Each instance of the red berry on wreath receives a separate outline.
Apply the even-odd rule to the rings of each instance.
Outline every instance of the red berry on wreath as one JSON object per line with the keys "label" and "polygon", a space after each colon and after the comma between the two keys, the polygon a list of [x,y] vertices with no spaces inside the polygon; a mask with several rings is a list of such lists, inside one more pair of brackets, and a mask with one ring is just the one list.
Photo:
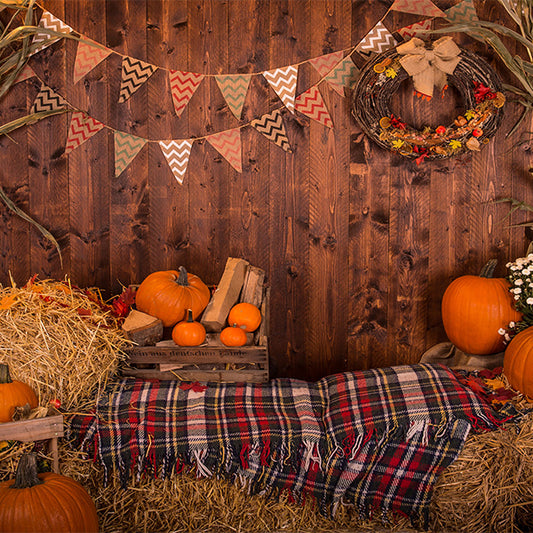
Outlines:
{"label": "red berry on wreath", "polygon": [[436,133],[440,135],[445,133],[446,129],[445,127],[441,125],[436,128]]}
{"label": "red berry on wreath", "polygon": [[479,136],[483,135],[483,130],[479,128],[475,128],[472,132],[472,135],[475,137],[481,137]]}

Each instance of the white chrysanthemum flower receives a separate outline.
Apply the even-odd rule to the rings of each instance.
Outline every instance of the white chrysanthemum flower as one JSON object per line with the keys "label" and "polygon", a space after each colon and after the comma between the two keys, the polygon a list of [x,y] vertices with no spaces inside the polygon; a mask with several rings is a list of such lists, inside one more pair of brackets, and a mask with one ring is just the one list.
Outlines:
{"label": "white chrysanthemum flower", "polygon": [[514,281],[514,284],[519,286],[523,284],[524,282],[523,280],[519,278]]}
{"label": "white chrysanthemum flower", "polygon": [[509,323],[509,327],[511,328],[514,328],[516,324],[514,323],[516,322],[512,321]]}
{"label": "white chrysanthemum flower", "polygon": [[504,336],[505,341],[509,342],[510,340],[510,335],[506,333]]}
{"label": "white chrysanthemum flower", "polygon": [[498,334],[500,335],[504,335],[506,332],[507,331],[503,328],[501,328],[498,330]]}
{"label": "white chrysanthemum flower", "polygon": [[515,295],[514,298],[515,300],[519,300],[520,299],[519,295]]}
{"label": "white chrysanthemum flower", "polygon": [[529,305],[533,305],[533,297],[529,297],[528,299],[527,297],[526,303]]}

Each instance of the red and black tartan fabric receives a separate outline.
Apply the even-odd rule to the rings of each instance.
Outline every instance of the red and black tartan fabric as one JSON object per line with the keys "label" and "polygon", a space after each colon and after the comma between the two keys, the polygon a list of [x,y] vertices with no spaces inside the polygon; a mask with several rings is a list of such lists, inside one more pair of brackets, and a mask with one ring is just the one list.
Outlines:
{"label": "red and black tartan fabric", "polygon": [[132,472],[163,477],[193,467],[199,476],[221,475],[240,480],[252,492],[273,495],[287,489],[296,500],[309,493],[315,497],[323,513],[333,515],[337,505],[343,502],[357,505],[362,516],[382,515],[385,520],[390,513],[408,515],[418,526],[427,527],[428,508],[434,484],[438,476],[460,453],[469,432],[495,429],[510,417],[500,415],[457,379],[452,370],[441,365],[419,364],[336,374],[312,383],[291,379],[276,379],[267,384],[192,384],[176,381],[149,381],[126,379],[110,386],[99,399],[93,415],[71,417],[69,423],[71,436],[78,446],[94,449],[107,475],[114,473],[126,484]]}

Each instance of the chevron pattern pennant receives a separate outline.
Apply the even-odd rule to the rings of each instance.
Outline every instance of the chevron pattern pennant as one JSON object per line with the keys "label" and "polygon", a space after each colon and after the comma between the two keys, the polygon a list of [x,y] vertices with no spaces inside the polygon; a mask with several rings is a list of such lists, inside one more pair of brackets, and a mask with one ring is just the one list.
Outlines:
{"label": "chevron pattern pennant", "polygon": [[358,77],[359,71],[355,64],[350,56],[348,56],[333,70],[324,79],[339,95],[343,97],[345,96],[344,89],[346,87],[353,87]]}
{"label": "chevron pattern pennant", "polygon": [[22,82],[35,76],[37,76],[36,75],[32,68],[27,64],[20,70],[20,71],[16,79],[14,80],[13,85]]}
{"label": "chevron pattern pennant", "polygon": [[462,23],[467,23],[479,20],[477,14],[475,7],[472,0],[463,0],[463,1],[450,8],[445,11],[445,16],[448,21],[455,24]]}
{"label": "chevron pattern pennant", "polygon": [[112,53],[112,51],[106,48],[102,48],[96,44],[92,44],[79,41],[78,44],[76,57],[74,66],[73,83],[76,83],[102,61]]}
{"label": "chevron pattern pennant", "polygon": [[356,49],[361,52],[368,53],[372,52],[381,53],[397,45],[397,42],[387,28],[386,28],[380,20],[370,31],[357,46]]}
{"label": "chevron pattern pennant", "polygon": [[140,88],[157,69],[157,67],[136,59],[129,57],[124,57],[122,61],[122,77],[118,103],[122,103],[129,99],[132,94]]}
{"label": "chevron pattern pennant", "polygon": [[192,96],[197,89],[204,77],[202,74],[180,71],[169,70],[169,75],[172,97],[176,114],[179,117],[187,105]]}
{"label": "chevron pattern pennant", "polygon": [[251,75],[217,75],[215,78],[222,94],[228,106],[236,118],[240,120],[242,115],[242,111],[251,78]]}
{"label": "chevron pattern pennant", "polygon": [[294,104],[297,81],[298,69],[297,67],[292,65],[287,67],[263,72],[263,75],[289,111],[294,114]]}
{"label": "chevron pattern pennant", "polygon": [[77,111],[72,114],[65,150],[65,154],[70,153],[99,131],[104,128],[104,124],[89,116],[82,112]]}
{"label": "chevron pattern pennant", "polygon": [[429,0],[395,0],[390,9],[394,11],[397,11],[431,17],[443,17],[446,15]]}
{"label": "chevron pattern pennant", "polygon": [[181,140],[179,141],[160,141],[159,144],[163,153],[174,176],[179,183],[182,184],[186,171],[192,146],[192,140]]}
{"label": "chevron pattern pennant", "polygon": [[309,62],[315,69],[321,77],[325,77],[343,58],[343,51],[338,51],[309,60]]}
{"label": "chevron pattern pennant", "polygon": [[414,37],[417,37],[423,39],[427,39],[428,34],[422,33],[423,32],[431,29],[433,19],[426,19],[426,20],[416,23],[410,25],[402,28],[397,31],[402,37],[406,41]]}
{"label": "chevron pattern pennant", "polygon": [[281,111],[277,109],[270,113],[266,114],[257,119],[256,119],[251,122],[251,126],[253,127],[268,139],[287,152],[292,153],[291,149],[282,118]]}
{"label": "chevron pattern pennant", "polygon": [[206,137],[207,141],[220,153],[237,172],[242,172],[241,134],[240,128],[236,128],[234,129],[225,131]]}
{"label": "chevron pattern pennant", "polygon": [[42,84],[40,90],[35,99],[31,109],[30,114],[46,111],[54,111],[66,107],[67,103],[64,98],[56,93],[49,87],[43,84]]}
{"label": "chevron pattern pennant", "polygon": [[146,143],[146,139],[134,136],[117,130],[114,135],[115,163],[115,177],[118,177],[129,165]]}
{"label": "chevron pattern pennant", "polygon": [[301,113],[322,124],[327,127],[331,128],[333,127],[333,123],[317,86],[313,86],[297,97],[295,101],[295,109]]}
{"label": "chevron pattern pennant", "polygon": [[[72,28],[56,17],[49,12],[44,11],[41,17],[38,27],[45,29],[67,34],[73,32]],[[32,46],[35,46],[32,55],[41,51],[58,40],[58,37],[46,33],[36,32],[32,41]]]}

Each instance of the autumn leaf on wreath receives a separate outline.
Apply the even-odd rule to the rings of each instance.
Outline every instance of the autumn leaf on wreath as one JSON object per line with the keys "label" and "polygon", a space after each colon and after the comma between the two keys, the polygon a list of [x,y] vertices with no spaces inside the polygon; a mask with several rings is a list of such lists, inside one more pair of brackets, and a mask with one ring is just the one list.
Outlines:
{"label": "autumn leaf on wreath", "polygon": [[459,149],[462,145],[463,144],[459,141],[455,139],[452,139],[449,144],[452,149],[454,150]]}

